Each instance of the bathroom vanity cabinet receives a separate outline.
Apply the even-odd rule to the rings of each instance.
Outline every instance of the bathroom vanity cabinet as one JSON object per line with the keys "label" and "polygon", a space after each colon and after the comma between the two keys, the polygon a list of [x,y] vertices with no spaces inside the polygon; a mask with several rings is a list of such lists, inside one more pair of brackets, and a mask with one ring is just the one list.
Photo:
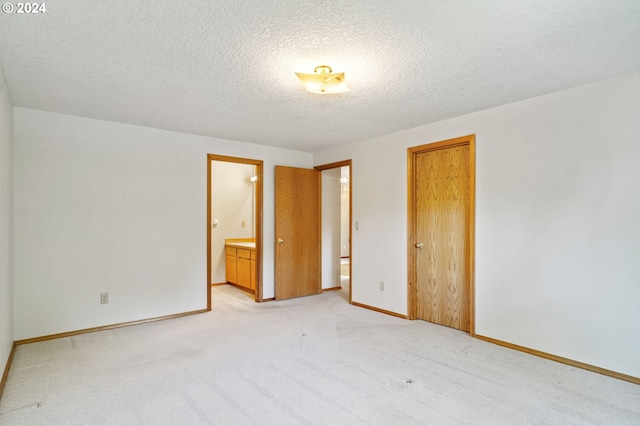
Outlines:
{"label": "bathroom vanity cabinet", "polygon": [[256,286],[256,255],[255,242],[250,242],[226,240],[225,245],[226,263],[226,281],[231,284],[241,287],[246,290],[255,292]]}

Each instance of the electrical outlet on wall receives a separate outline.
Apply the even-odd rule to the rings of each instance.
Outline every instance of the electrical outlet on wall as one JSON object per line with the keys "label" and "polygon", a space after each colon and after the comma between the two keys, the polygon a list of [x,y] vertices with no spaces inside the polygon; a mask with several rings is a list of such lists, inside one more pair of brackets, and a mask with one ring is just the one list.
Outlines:
{"label": "electrical outlet on wall", "polygon": [[108,304],[109,302],[109,293],[101,293],[100,296],[100,303],[103,304]]}

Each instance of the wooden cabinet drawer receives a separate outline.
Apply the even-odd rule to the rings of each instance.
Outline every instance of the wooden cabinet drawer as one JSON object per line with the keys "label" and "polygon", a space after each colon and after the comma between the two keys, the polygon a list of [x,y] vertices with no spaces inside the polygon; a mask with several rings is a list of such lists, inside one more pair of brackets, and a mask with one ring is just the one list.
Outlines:
{"label": "wooden cabinet drawer", "polygon": [[256,250],[251,250],[250,253],[250,259],[253,261],[257,260],[256,259]]}
{"label": "wooden cabinet drawer", "polygon": [[230,247],[225,247],[226,251],[226,255],[229,256],[236,256],[236,248]]}
{"label": "wooden cabinet drawer", "polygon": [[246,259],[250,259],[250,250],[248,249],[244,249],[238,248],[237,251],[237,257],[240,258]]}

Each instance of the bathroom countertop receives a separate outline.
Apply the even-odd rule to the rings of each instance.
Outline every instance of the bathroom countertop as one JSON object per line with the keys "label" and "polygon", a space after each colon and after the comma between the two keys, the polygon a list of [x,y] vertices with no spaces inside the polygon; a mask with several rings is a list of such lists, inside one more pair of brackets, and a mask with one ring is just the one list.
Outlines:
{"label": "bathroom countertop", "polygon": [[242,248],[254,249],[257,247],[256,246],[255,242],[228,242],[224,245],[231,247]]}

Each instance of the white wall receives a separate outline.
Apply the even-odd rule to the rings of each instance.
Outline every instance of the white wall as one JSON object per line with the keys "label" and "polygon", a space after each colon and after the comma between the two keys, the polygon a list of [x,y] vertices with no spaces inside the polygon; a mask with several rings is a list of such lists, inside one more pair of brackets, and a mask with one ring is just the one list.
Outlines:
{"label": "white wall", "polygon": [[13,109],[11,96],[1,66],[0,69],[0,377],[7,362],[14,340],[13,284]]}
{"label": "white wall", "polygon": [[217,226],[211,228],[211,236],[212,272],[211,283],[222,283],[226,281],[225,261],[226,257],[224,247],[226,238],[254,238],[253,224],[254,220],[254,183],[249,180],[255,173],[255,166],[246,164],[221,161],[212,161],[212,169],[211,178],[212,182],[211,197],[212,221],[218,220]]}
{"label": "white wall", "polygon": [[[20,108],[15,108],[14,184],[15,188],[15,340],[206,308],[206,249],[207,153],[264,160],[264,298],[273,297],[273,195],[274,165],[279,164],[300,167],[312,167],[311,154],[231,141],[165,131]],[[108,305],[99,305],[99,295],[109,291],[111,300]]]}
{"label": "white wall", "polygon": [[[315,153],[314,163],[323,164],[353,158],[353,213],[361,228],[353,234],[353,300],[402,314],[407,313],[407,191],[406,148],[476,133],[477,156],[476,257],[476,333],[637,377],[640,377],[640,340],[634,337],[640,329],[640,172],[640,74],[636,73],[448,120],[352,145]],[[385,281],[385,292],[378,290],[378,281]]]}
{"label": "white wall", "polygon": [[[349,249],[349,245],[350,215],[350,203],[349,182],[341,184],[341,253],[341,257],[346,257],[350,256]],[[341,168],[342,176],[348,175],[350,166],[345,166]]]}
{"label": "white wall", "polygon": [[321,171],[322,183],[322,210],[321,214],[322,226],[322,289],[329,288],[340,287],[340,255],[341,233],[341,195],[340,168]]}

